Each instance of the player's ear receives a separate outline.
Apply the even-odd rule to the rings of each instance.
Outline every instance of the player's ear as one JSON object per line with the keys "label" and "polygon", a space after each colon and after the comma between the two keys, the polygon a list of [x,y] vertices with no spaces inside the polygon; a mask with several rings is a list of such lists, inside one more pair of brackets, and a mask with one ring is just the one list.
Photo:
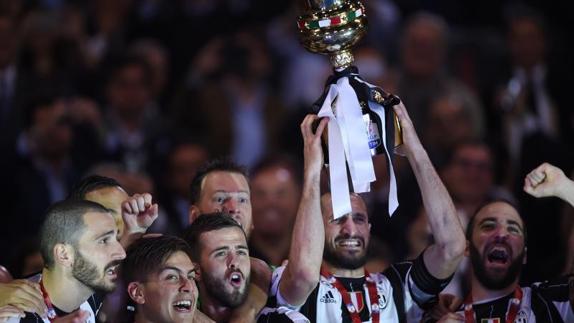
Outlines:
{"label": "player's ear", "polygon": [[138,304],[144,304],[145,302],[145,296],[144,289],[143,285],[138,282],[130,282],[128,285],[127,290],[128,294],[132,300]]}

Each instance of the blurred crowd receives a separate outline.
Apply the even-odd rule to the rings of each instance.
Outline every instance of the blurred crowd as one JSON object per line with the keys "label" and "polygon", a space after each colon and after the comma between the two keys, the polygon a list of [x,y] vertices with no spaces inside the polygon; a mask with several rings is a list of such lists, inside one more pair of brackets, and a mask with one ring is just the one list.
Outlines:
{"label": "blurred crowd", "polygon": [[[278,266],[287,257],[302,184],[302,143],[298,125],[322,93],[325,81],[332,72],[326,57],[306,52],[299,42],[295,20],[299,13],[296,1],[230,0],[0,0],[0,193],[3,210],[0,222],[0,262],[16,277],[23,277],[42,269],[37,236],[46,208],[68,196],[74,184],[87,175],[96,174],[116,179],[128,194],[150,192],[158,202],[160,215],[150,231],[179,235],[189,222],[190,184],[198,168],[212,158],[226,156],[249,169],[253,220],[250,242],[251,255]],[[568,100],[572,75],[571,23],[562,3],[535,1],[484,1],[478,2],[365,0],[369,22],[368,35],[354,51],[356,65],[364,79],[402,98],[424,146],[453,199],[463,226],[483,202],[494,197],[515,201],[528,227],[528,260],[522,280],[551,278],[570,270],[566,255],[573,254],[574,246],[568,243],[574,219],[558,200],[528,198],[522,191],[524,175],[546,160],[571,174],[574,164],[574,113]],[[396,159],[400,208],[391,218],[387,211],[388,179],[384,158],[377,157],[374,162],[378,179],[364,198],[373,222],[371,248],[373,272],[399,260],[416,258],[433,240],[414,177],[407,163]]]}

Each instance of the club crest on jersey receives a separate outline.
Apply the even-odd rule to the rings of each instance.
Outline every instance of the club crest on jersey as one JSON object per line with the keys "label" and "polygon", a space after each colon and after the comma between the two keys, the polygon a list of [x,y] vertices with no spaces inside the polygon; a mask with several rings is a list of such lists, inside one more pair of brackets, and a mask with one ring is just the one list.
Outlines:
{"label": "club crest on jersey", "polygon": [[352,303],[357,312],[358,313],[359,313],[363,310],[364,306],[363,294],[360,292],[355,291],[353,292],[348,292],[349,295]]}
{"label": "club crest on jersey", "polygon": [[517,314],[517,316],[514,322],[515,323],[527,323],[528,321],[528,315],[525,310],[521,309]]}
{"label": "club crest on jersey", "polygon": [[501,319],[499,318],[484,318],[479,322],[484,323],[501,323]]}

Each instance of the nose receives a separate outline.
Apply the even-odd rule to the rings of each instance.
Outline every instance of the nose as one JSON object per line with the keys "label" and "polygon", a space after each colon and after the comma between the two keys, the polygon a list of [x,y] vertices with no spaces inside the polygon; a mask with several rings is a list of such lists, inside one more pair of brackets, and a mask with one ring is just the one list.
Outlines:
{"label": "nose", "polygon": [[121,260],[125,258],[126,257],[126,253],[124,249],[119,242],[116,242],[115,245],[112,255],[112,258],[115,260]]}
{"label": "nose", "polygon": [[357,230],[356,231],[357,228],[352,218],[352,216],[346,216],[346,217],[341,229],[341,233],[348,234],[349,236],[353,236],[356,232]]}
{"label": "nose", "polygon": [[501,242],[506,241],[510,234],[507,228],[503,227],[500,227],[497,231],[495,237],[495,241],[497,242]]}
{"label": "nose", "polygon": [[234,214],[239,212],[237,200],[233,198],[230,198],[226,200],[222,207],[223,208],[223,212],[225,212],[229,214]]}
{"label": "nose", "polygon": [[194,288],[195,281],[186,277],[182,277],[181,280],[180,292],[184,292],[191,293]]}
{"label": "nose", "polygon": [[230,252],[228,256],[228,268],[229,268],[233,269],[238,268],[239,257],[232,252]]}

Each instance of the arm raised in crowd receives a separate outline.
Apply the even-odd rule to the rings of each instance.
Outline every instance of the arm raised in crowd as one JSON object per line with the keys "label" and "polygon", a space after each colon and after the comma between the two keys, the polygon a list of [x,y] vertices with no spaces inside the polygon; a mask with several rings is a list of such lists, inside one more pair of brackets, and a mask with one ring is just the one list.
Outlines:
{"label": "arm raised in crowd", "polygon": [[148,229],[158,217],[158,204],[152,203],[152,196],[148,192],[143,194],[135,194],[123,202],[122,203],[122,217],[124,222],[125,230],[120,240],[122,247],[126,248],[134,241],[143,236]]}
{"label": "arm raised in crowd", "polygon": [[440,179],[418,137],[412,123],[403,104],[402,103],[394,107],[395,112],[398,117],[403,133],[403,144],[398,151],[406,156],[414,173],[420,189],[424,205],[435,241],[424,253],[424,262],[430,274],[439,279],[444,279],[453,274],[462,258],[465,247],[465,237],[451,197]]}
{"label": "arm raised in crowd", "polygon": [[554,196],[559,198],[574,206],[574,182],[567,177],[561,169],[548,163],[543,163],[528,174],[524,180],[524,191],[529,194],[537,198]]}
{"label": "arm raised in crowd", "polygon": [[304,179],[302,195],[298,210],[293,232],[288,262],[279,286],[280,293],[289,304],[296,306],[303,304],[309,295],[318,284],[320,276],[320,268],[322,260],[325,235],[320,205],[320,175],[323,164],[323,154],[321,146],[321,136],[327,124],[327,119],[322,119],[314,133],[312,124],[319,118],[315,115],[307,115],[301,124],[301,131],[304,142]]}

